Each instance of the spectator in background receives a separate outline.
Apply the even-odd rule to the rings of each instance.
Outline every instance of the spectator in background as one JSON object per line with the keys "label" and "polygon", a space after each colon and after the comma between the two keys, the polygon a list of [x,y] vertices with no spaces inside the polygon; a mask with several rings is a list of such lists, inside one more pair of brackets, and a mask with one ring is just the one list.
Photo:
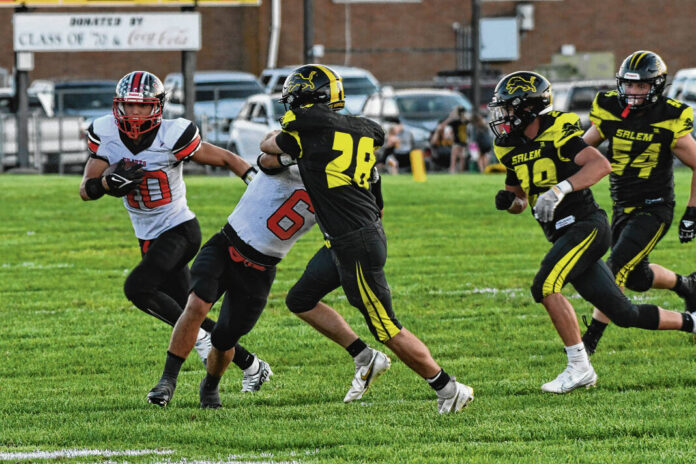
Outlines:
{"label": "spectator in background", "polygon": [[377,166],[381,173],[386,170],[393,175],[398,175],[399,171],[399,163],[395,155],[395,150],[399,148],[401,144],[401,136],[403,133],[404,127],[399,118],[388,118],[390,117],[384,119],[391,124],[388,129],[384,144],[381,148],[378,154]]}
{"label": "spectator in background", "polygon": [[431,138],[431,144],[436,145],[442,145],[446,139],[447,129],[451,130],[451,134],[452,145],[449,168],[450,173],[462,172],[465,168],[468,156],[467,145],[467,127],[469,123],[469,119],[466,110],[462,105],[454,108],[448,117],[438,124]]}
{"label": "spectator in background", "polygon": [[[476,160],[479,172],[484,173],[489,163],[489,158],[492,147],[492,142],[489,128],[484,118],[479,114],[474,114],[469,125],[469,153],[471,154],[472,160]],[[478,153],[477,160],[474,153]]]}

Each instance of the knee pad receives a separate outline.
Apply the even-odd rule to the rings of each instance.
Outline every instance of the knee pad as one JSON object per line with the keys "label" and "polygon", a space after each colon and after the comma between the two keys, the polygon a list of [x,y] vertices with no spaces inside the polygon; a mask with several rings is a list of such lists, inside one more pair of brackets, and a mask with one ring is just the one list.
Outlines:
{"label": "knee pad", "polygon": [[535,279],[535,281],[533,284],[530,289],[535,302],[537,303],[541,303],[544,297],[543,292],[543,287],[541,283],[537,283]]}
{"label": "knee pad", "polygon": [[638,313],[638,315],[635,327],[650,330],[657,330],[659,323],[659,308],[655,305],[642,304],[640,305],[636,305]]}
{"label": "knee pad", "polygon": [[286,297],[285,302],[287,307],[292,313],[296,314],[305,312],[310,310],[314,308],[319,301],[316,301],[308,295],[303,293],[296,290],[296,286],[293,286]]}
{"label": "knee pad", "polygon": [[124,286],[124,292],[126,297],[134,304],[141,309],[148,297],[154,293],[154,289],[144,277],[145,272],[142,272],[136,267],[126,279]]}
{"label": "knee pad", "polygon": [[654,274],[647,263],[646,265],[635,268],[629,275],[625,283],[626,287],[634,291],[640,292],[644,292],[651,289],[654,278]]}

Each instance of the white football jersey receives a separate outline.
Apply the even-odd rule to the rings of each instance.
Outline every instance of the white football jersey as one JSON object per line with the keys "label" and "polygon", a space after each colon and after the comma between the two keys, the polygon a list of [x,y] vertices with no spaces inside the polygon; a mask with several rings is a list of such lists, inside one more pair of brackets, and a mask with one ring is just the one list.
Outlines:
{"label": "white football jersey", "polygon": [[[138,188],[122,198],[128,212],[137,238],[144,240],[155,239],[164,232],[196,216],[187,206],[186,187],[183,180],[182,161],[193,155],[200,146],[201,140],[197,129],[190,129],[193,123],[185,119],[163,120],[150,147],[136,154],[131,152],[122,141],[113,115],[108,115],[94,120],[88,135],[88,147],[93,156],[106,161],[111,165],[123,159],[129,162],[141,165],[145,173],[144,179]],[[187,129],[192,135],[191,140],[174,147]]]}
{"label": "white football jersey", "polygon": [[242,241],[267,256],[282,258],[287,254],[296,241],[310,229],[315,223],[314,209],[302,182],[297,166],[292,166],[288,169],[271,177],[260,171],[248,186],[244,194],[227,220]]}

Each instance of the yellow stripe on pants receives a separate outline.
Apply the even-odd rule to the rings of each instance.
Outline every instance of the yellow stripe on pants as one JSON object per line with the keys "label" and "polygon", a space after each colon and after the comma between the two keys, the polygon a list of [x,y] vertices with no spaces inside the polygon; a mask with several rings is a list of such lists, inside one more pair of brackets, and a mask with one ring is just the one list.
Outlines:
{"label": "yellow stripe on pants", "polygon": [[580,258],[587,250],[596,237],[597,233],[596,227],[588,237],[570,251],[558,261],[544,282],[542,289],[542,295],[545,297],[551,294],[560,292],[567,276]]}
{"label": "yellow stripe on pants", "polygon": [[637,264],[643,260],[654,248],[659,240],[665,227],[665,223],[662,223],[657,232],[650,241],[646,247],[642,250],[624,266],[618,271],[615,279],[618,286],[625,286],[625,283],[629,275],[633,270]]}
{"label": "yellow stripe on pants", "polygon": [[399,333],[400,329],[394,325],[381,302],[368,285],[363,273],[360,263],[358,261],[356,268],[357,281],[363,303],[367,311],[371,321],[376,330],[378,338],[381,342],[385,342]]}

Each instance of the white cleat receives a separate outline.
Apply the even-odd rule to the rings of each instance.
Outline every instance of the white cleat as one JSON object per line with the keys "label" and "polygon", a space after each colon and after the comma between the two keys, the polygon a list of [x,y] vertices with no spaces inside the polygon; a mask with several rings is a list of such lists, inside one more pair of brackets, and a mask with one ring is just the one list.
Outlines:
{"label": "white cleat", "polygon": [[248,393],[256,392],[260,389],[262,384],[266,382],[273,374],[268,363],[262,360],[257,357],[259,364],[259,368],[255,374],[248,374],[244,373],[242,381],[242,387],[241,392]]}
{"label": "white cleat", "polygon": [[356,364],[356,370],[352,381],[352,385],[344,398],[344,402],[348,403],[361,398],[375,380],[390,368],[391,364],[390,358],[385,354],[375,349],[369,348],[372,352],[372,356],[367,364],[361,365]]}
{"label": "white cleat", "polygon": [[577,388],[582,387],[589,388],[595,386],[597,381],[597,376],[592,366],[590,364],[588,369],[582,370],[577,370],[569,365],[566,369],[557,376],[557,378],[550,382],[543,384],[541,388],[543,392],[562,394],[567,393]]}
{"label": "white cleat", "polygon": [[[442,397],[438,393],[438,412],[441,414],[445,414],[459,411],[468,405],[474,398],[474,389],[468,386],[457,382],[453,376],[451,381],[454,385],[454,393],[450,396],[446,397]],[[451,390],[448,385],[442,390]]]}
{"label": "white cleat", "polygon": [[199,333],[199,336],[195,343],[194,347],[201,360],[203,364],[207,366],[207,358],[212,348],[211,337],[209,333],[204,331],[201,329]]}

